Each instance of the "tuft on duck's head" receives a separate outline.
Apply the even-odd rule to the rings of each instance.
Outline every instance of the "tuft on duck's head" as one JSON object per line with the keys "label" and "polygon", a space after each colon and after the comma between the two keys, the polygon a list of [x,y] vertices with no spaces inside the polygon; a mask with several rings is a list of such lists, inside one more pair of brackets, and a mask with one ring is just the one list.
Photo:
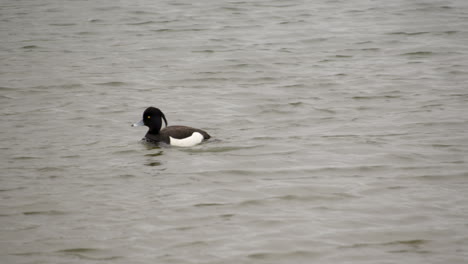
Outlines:
{"label": "tuft on duck's head", "polygon": [[[210,138],[209,134],[203,130],[185,126],[167,126],[167,121],[165,115],[160,109],[153,107],[148,107],[143,114],[143,119],[139,122],[132,125],[133,127],[138,126],[147,126],[149,129],[143,140],[153,143],[163,142],[171,145],[187,147],[196,145]],[[161,130],[163,119],[166,127]]]}

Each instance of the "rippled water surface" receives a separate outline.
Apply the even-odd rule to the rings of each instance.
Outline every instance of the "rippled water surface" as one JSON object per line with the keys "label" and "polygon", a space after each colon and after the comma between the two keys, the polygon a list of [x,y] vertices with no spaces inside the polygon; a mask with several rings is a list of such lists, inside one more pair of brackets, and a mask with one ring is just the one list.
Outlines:
{"label": "rippled water surface", "polygon": [[[468,259],[468,1],[393,1],[273,1],[173,1],[57,1],[7,0],[0,2],[0,118],[1,177],[0,182],[0,263],[465,263]],[[148,105],[162,108],[170,124],[189,125],[207,130],[214,139],[193,148],[155,147],[140,142],[147,129],[129,127]]]}

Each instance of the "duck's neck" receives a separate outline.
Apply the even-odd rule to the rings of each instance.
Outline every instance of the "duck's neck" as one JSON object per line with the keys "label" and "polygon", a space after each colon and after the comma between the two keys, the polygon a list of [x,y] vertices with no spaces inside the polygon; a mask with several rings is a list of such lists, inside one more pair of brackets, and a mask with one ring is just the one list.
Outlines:
{"label": "duck's neck", "polygon": [[157,134],[152,133],[151,134],[149,130],[148,132],[145,136],[145,138],[146,138],[153,141],[159,142],[160,140],[159,130]]}
{"label": "duck's neck", "polygon": [[156,128],[158,129],[149,129],[147,133],[147,134],[158,135],[159,135],[160,129],[161,128]]}

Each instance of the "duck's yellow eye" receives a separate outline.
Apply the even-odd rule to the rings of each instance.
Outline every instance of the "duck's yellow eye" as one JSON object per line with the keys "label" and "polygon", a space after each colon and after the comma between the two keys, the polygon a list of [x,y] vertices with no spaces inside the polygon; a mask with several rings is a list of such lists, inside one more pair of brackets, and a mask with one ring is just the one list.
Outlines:
{"label": "duck's yellow eye", "polygon": [[147,116],[147,119],[150,119],[151,117],[152,116]]}

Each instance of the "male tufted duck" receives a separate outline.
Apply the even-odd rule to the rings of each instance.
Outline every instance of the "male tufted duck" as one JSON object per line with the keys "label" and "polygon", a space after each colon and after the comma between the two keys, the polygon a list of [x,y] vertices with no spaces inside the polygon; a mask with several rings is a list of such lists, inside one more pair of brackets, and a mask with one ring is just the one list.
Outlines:
{"label": "male tufted duck", "polygon": [[[143,139],[148,142],[155,143],[163,142],[167,144],[175,146],[188,147],[196,145],[210,138],[209,134],[203,130],[185,126],[167,126],[167,121],[164,114],[160,109],[153,107],[148,107],[143,114],[143,119],[139,122],[132,125],[133,127],[138,126],[146,126],[150,128]],[[162,129],[162,120],[164,120],[166,127]]]}

